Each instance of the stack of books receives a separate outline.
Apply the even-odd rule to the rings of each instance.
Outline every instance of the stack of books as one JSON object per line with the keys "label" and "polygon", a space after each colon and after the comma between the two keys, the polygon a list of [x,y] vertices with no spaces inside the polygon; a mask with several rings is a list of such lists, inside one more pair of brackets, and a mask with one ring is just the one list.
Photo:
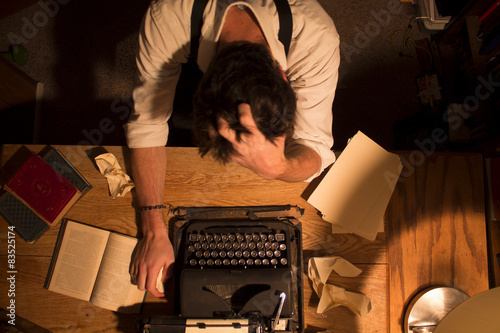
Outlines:
{"label": "stack of books", "polygon": [[42,157],[33,153],[26,159],[22,165],[7,182],[4,187],[5,191],[0,197],[0,213],[9,224],[15,227],[15,231],[26,242],[33,243],[37,240],[51,227],[56,226],[75,203],[93,187],[64,156],[61,152],[52,147],[51,150]]}

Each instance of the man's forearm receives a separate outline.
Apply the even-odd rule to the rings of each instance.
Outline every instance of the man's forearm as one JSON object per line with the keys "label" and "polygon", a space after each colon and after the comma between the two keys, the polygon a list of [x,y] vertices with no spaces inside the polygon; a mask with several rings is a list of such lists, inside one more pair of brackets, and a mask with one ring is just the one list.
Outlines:
{"label": "man's forearm", "polygon": [[[164,189],[167,159],[166,154],[165,147],[140,148],[131,149],[131,157],[134,181],[138,199],[139,206],[151,206],[162,205],[164,202]],[[150,210],[142,212],[142,232],[146,233],[155,229],[164,227],[163,210]]]}
{"label": "man's forearm", "polygon": [[285,170],[278,179],[291,182],[306,180],[320,170],[321,166],[321,158],[315,151],[310,148],[300,144],[293,144],[293,143],[286,146],[285,150],[285,154],[287,162],[287,166]]}

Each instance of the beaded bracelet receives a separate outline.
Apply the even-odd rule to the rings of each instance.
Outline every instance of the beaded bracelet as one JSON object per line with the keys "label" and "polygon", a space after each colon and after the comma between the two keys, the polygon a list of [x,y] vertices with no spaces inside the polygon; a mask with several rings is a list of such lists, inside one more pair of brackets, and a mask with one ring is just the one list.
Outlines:
{"label": "beaded bracelet", "polygon": [[139,208],[138,211],[141,212],[151,210],[160,209],[164,209],[167,207],[164,205],[158,205],[154,206],[144,206]]}

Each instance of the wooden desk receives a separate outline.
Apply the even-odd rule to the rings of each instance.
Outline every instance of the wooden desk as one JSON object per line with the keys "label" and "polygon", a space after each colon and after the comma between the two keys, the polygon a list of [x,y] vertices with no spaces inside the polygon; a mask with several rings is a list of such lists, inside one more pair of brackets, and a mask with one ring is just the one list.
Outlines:
{"label": "wooden desk", "polygon": [[[200,159],[195,148],[167,148],[168,168],[165,201],[174,206],[233,206],[293,204],[306,209],[302,219],[304,238],[304,262],[314,256],[340,255],[363,270],[358,278],[342,278],[332,274],[328,282],[352,291],[364,293],[372,299],[374,308],[366,317],[359,318],[344,307],[337,307],[322,315],[316,314],[317,297],[312,291],[305,272],[305,313],[308,332],[389,332],[400,332],[400,314],[412,293],[430,283],[453,285],[464,280],[469,285],[458,285],[471,294],[487,289],[486,245],[485,240],[483,198],[474,198],[482,183],[481,157],[477,155],[469,156],[457,156],[437,154],[398,184],[388,209],[387,222],[399,226],[386,229],[391,238],[387,243],[385,233],[380,233],[375,241],[371,242],[354,235],[329,233],[330,227],[302,197],[310,188],[309,184],[263,180],[248,170],[234,164],[223,166],[207,158]],[[26,244],[18,237],[16,244],[16,315],[23,317],[53,332],[84,332],[97,331],[134,332],[135,316],[119,314],[96,307],[89,303],[47,291],[42,288],[47,273],[58,231],[57,227],[47,232],[35,245]],[[93,185],[93,189],[69,211],[68,218],[131,235],[137,234],[134,190],[124,198],[113,199],[109,196],[106,180],[95,167],[92,157],[102,152],[103,148],[56,146],[65,154]],[[434,273],[433,267],[441,264],[432,261],[425,265],[430,253],[436,250],[444,257],[447,249],[426,248],[430,252],[407,251],[403,229],[408,227],[414,232],[421,227],[414,222],[423,215],[429,229],[437,221],[440,225],[460,219],[460,226],[468,235],[464,242],[458,237],[454,238],[457,256],[442,266],[443,274],[437,275],[435,280],[428,280]],[[142,316],[165,313],[171,305],[171,300],[157,299],[148,294]],[[116,156],[124,169],[131,174],[128,152],[120,147],[103,147]],[[394,273],[399,267],[417,269],[422,265],[430,269],[427,273],[394,277]],[[0,271],[1,300],[0,307],[5,308],[10,300],[7,296],[6,269]],[[1,165],[10,173],[8,161],[21,146],[5,145]],[[0,222],[1,247],[0,260],[6,261],[7,248],[6,243],[7,223]],[[458,184],[463,181],[467,182],[470,176],[474,185],[474,193]],[[397,263],[387,262],[386,243],[397,256],[391,255]],[[421,265],[408,265],[415,261],[407,257],[423,254]],[[440,192],[430,190],[435,183],[441,184]],[[29,150],[40,151],[45,146],[29,146]],[[467,204],[472,200],[475,204],[472,210]],[[392,286],[395,279],[405,282]],[[413,242],[411,248],[419,250],[419,246]],[[435,240],[441,236],[435,234],[431,239]],[[460,250],[465,245],[470,251]],[[440,208],[450,205],[450,210]],[[440,279],[451,275],[452,279]],[[441,177],[446,174],[446,183]],[[457,169],[452,173],[448,173],[450,169]]]}

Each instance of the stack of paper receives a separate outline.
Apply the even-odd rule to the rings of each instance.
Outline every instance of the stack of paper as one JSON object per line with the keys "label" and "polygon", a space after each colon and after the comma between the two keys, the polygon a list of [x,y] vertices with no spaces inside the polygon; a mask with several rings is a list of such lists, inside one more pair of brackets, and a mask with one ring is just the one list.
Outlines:
{"label": "stack of paper", "polygon": [[332,224],[332,233],[338,233],[343,232],[354,233],[370,240],[374,240],[378,232],[383,230],[384,214],[402,169],[402,165],[398,155],[387,152],[363,133],[359,131],[349,142],[346,148],[307,201],[320,211],[324,220]]}

